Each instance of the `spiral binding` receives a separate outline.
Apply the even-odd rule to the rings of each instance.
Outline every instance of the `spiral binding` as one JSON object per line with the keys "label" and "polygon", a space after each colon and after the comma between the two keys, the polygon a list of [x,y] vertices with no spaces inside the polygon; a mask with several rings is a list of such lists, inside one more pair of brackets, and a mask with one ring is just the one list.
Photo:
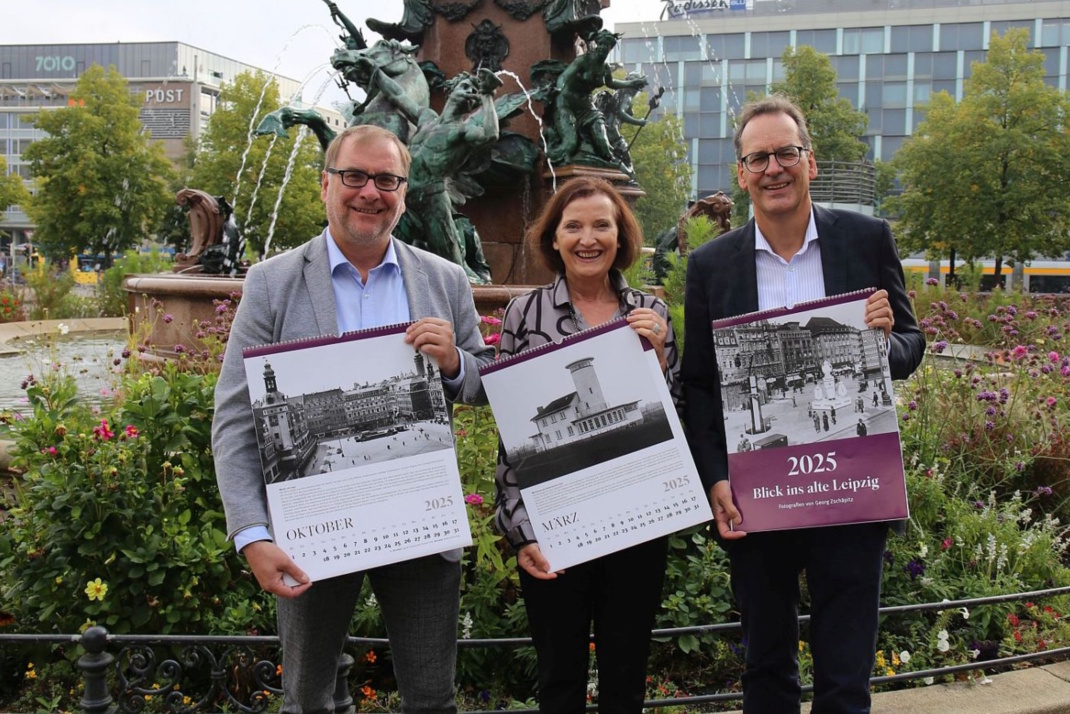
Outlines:
{"label": "spiral binding", "polygon": [[243,358],[268,354],[275,354],[294,350],[338,344],[367,338],[387,335],[405,331],[414,321],[408,321],[350,331],[340,334],[330,334],[285,340],[275,343],[269,343],[244,347],[242,351]]}
{"label": "spiral binding", "polygon": [[773,317],[803,312],[817,308],[850,302],[875,293],[878,288],[870,287],[843,293],[814,299],[796,303],[790,308],[784,306],[756,311],[712,321],[712,329],[720,329],[728,326],[753,322]]}
{"label": "spiral binding", "polygon": [[500,370],[517,361],[526,360],[543,353],[551,352],[613,330],[628,326],[627,318],[621,317],[594,327],[590,327],[567,336],[558,342],[550,342],[501,358],[480,368],[480,375]]}

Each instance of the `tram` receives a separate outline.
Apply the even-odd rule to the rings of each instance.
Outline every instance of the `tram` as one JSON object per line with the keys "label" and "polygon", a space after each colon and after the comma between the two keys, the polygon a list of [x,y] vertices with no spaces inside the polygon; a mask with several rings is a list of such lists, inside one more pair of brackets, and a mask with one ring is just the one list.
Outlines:
{"label": "tram", "polygon": [[[998,285],[1005,290],[1015,290],[1027,293],[1043,293],[1070,294],[1070,252],[1061,259],[1040,259],[1009,265],[1004,260]],[[945,286],[950,270],[948,259],[930,261],[921,256],[912,256],[901,261],[908,283],[923,282],[931,278],[937,280],[941,286]],[[963,261],[956,261],[955,274],[961,278],[980,276],[979,287],[980,291],[990,291],[996,288],[995,261],[989,259],[974,262],[972,269]]]}

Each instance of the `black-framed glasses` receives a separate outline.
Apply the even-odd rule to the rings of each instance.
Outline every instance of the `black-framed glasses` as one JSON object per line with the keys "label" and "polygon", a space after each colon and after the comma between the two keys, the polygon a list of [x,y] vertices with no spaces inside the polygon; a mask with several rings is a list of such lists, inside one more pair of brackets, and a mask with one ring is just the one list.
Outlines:
{"label": "black-framed glasses", "polygon": [[745,168],[752,173],[759,173],[765,171],[769,164],[770,157],[775,156],[778,163],[782,168],[790,168],[800,163],[803,153],[810,149],[800,146],[789,145],[778,149],[772,152],[755,152],[741,158],[740,161]]}
{"label": "black-framed glasses", "polygon": [[390,192],[397,191],[403,183],[407,182],[407,178],[387,173],[373,174],[354,169],[348,169],[326,168],[327,172],[339,176],[343,185],[352,188],[362,188],[372,179],[376,188],[381,191]]}

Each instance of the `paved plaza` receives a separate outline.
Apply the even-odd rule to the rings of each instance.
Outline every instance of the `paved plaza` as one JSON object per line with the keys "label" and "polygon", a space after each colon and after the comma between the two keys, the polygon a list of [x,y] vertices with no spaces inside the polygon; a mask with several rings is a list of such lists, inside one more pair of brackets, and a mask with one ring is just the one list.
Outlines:
{"label": "paved plaza", "polygon": [[340,439],[335,438],[321,442],[305,475],[310,475],[369,465],[405,456],[411,456],[454,447],[450,424],[431,421],[420,421],[395,427],[378,433],[368,433]]}

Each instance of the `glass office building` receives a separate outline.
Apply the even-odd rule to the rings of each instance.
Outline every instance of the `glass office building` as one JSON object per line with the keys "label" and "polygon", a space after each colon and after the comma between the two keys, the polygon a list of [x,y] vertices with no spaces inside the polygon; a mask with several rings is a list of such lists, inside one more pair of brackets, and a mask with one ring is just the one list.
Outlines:
{"label": "glass office building", "polygon": [[[44,136],[29,120],[38,111],[67,106],[78,79],[89,66],[115,67],[129,82],[129,89],[142,103],[140,119],[150,137],[163,144],[166,155],[176,162],[184,158],[186,137],[199,137],[217,105],[221,87],[243,72],[263,71],[253,66],[179,42],[30,45],[0,45],[0,155],[5,159],[8,173],[20,174],[28,187],[32,187],[30,165],[22,160],[22,154],[32,142]],[[28,242],[32,235],[32,222],[17,205],[0,214],[0,230],[9,234],[2,244],[14,239],[16,245]],[[292,98],[300,106],[300,84],[295,80],[276,75],[281,98]],[[335,113],[329,120],[340,125],[342,117]]]}
{"label": "glass office building", "polygon": [[[691,0],[651,0],[651,12],[670,19],[616,24],[615,31],[624,33],[615,57],[630,70],[641,70],[655,85],[667,87],[662,106],[681,116],[694,174],[694,191],[700,198],[721,189],[729,193],[735,185],[733,119],[749,92],[766,92],[770,85],[783,80],[782,52],[789,46],[808,45],[829,56],[838,77],[839,94],[868,115],[868,159],[889,160],[917,127],[932,93],[943,90],[960,100],[973,63],[985,59],[990,36],[1018,26],[1029,31],[1030,46],[1045,53],[1046,82],[1065,91],[1070,40],[1070,2],[1039,0]],[[686,4],[706,9],[685,12]]]}

